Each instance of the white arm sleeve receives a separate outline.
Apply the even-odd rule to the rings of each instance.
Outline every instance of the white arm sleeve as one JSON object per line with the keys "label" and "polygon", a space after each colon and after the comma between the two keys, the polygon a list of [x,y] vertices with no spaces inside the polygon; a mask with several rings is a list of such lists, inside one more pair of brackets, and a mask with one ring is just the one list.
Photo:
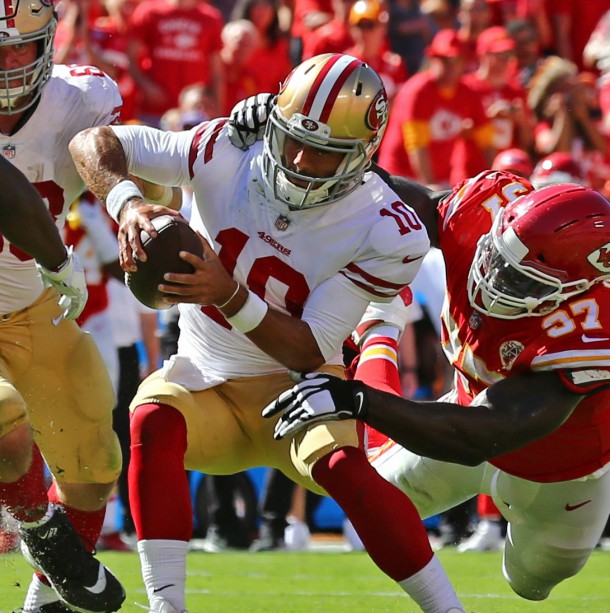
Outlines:
{"label": "white arm sleeve", "polygon": [[346,338],[350,336],[362,317],[369,303],[369,299],[362,296],[351,282],[341,275],[336,275],[322,283],[314,289],[305,306],[302,318],[310,327],[313,335],[325,360],[332,358],[341,347]]}
{"label": "white arm sleeve", "polygon": [[190,183],[187,166],[192,142],[195,132],[191,131],[183,132],[167,132],[144,126],[111,126],[122,145],[128,161],[128,169],[130,173],[147,180],[162,185],[177,186]]}

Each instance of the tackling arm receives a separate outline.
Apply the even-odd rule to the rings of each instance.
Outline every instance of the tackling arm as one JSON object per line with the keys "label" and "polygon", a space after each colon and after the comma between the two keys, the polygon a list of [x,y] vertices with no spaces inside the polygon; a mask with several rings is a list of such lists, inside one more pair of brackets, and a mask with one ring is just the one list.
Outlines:
{"label": "tackling arm", "polygon": [[276,439],[292,434],[309,422],[353,418],[361,419],[414,453],[434,459],[472,466],[521,447],[552,432],[566,420],[583,397],[568,391],[555,372],[525,374],[498,382],[477,397],[470,407],[444,402],[421,402],[409,400],[373,389],[358,381],[345,381],[323,374],[306,375],[305,380],[283,394],[263,411],[264,417],[282,416],[275,429]]}
{"label": "tackling arm", "polygon": [[368,389],[369,410],[366,422],[388,435],[400,444],[418,454],[436,459],[469,465],[476,465],[484,461],[519,448],[554,431],[568,418],[583,397],[568,391],[554,372],[530,373],[502,380],[481,393],[468,408],[451,403],[435,402],[430,403],[406,401],[409,406],[404,406],[399,398]]}

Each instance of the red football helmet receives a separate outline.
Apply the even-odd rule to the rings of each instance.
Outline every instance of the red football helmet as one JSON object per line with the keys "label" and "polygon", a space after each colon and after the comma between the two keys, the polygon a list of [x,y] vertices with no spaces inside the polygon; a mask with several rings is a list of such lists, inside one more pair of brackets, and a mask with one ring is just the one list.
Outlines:
{"label": "red football helmet", "polygon": [[560,303],[587,290],[593,285],[610,277],[610,203],[599,193],[589,188],[572,184],[564,184],[543,188],[520,197],[499,211],[491,231],[480,239],[468,277],[468,292],[471,305],[477,310],[496,318],[507,319],[545,315],[556,309]]}
{"label": "red football helmet", "polygon": [[581,166],[571,154],[564,152],[555,152],[540,160],[535,167],[531,175],[530,179],[535,188],[543,187],[560,183],[572,183],[586,185],[587,183],[584,172]]}
{"label": "red football helmet", "polygon": [[533,171],[534,166],[530,156],[526,151],[516,148],[511,148],[500,152],[495,158],[491,167],[494,170],[505,170],[522,177],[529,178]]}

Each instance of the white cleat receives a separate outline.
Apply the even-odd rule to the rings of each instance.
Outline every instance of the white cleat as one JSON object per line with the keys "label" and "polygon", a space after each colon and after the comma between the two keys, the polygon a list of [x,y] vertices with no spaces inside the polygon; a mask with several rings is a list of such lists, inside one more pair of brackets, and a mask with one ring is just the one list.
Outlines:
{"label": "white cleat", "polygon": [[472,551],[482,552],[497,551],[503,550],[504,540],[501,533],[501,526],[499,522],[491,520],[480,520],[475,531],[472,536],[458,546],[457,550],[461,553]]}

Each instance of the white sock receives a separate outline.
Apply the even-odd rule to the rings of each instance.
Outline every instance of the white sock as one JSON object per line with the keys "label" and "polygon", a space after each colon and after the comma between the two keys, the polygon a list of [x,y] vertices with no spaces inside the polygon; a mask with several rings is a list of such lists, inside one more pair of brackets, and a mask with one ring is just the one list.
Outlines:
{"label": "white sock", "polygon": [[437,556],[433,555],[431,561],[422,569],[413,575],[399,583],[400,587],[418,604],[424,613],[446,613],[450,610],[458,612],[464,610]]}
{"label": "white sock", "polygon": [[360,346],[364,345],[365,342],[368,342],[372,339],[376,337],[388,337],[394,340],[398,340],[401,334],[400,330],[396,326],[389,324],[384,324],[379,325],[372,328],[368,331],[364,333],[363,338],[360,343]]}
{"label": "white sock", "polygon": [[186,560],[188,542],[174,540],[153,539],[138,541],[137,548],[140,557],[143,580],[149,601],[154,597],[160,597],[167,601],[179,611],[183,611],[185,606]]}
{"label": "white sock", "polygon": [[33,577],[27,592],[23,608],[23,613],[28,613],[38,611],[41,606],[54,602],[58,602],[59,598],[53,588],[43,583],[35,573]]}

